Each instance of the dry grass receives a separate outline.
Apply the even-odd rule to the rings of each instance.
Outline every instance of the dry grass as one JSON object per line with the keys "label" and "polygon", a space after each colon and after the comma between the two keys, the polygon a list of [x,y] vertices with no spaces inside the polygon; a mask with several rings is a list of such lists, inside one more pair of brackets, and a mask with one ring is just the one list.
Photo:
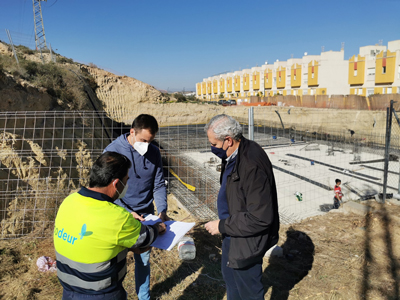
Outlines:
{"label": "dry grass", "polygon": [[[284,249],[284,256],[264,260],[264,280],[266,291],[265,299],[343,299],[347,300],[364,299],[399,299],[400,217],[400,207],[391,205],[382,206],[369,202],[377,210],[366,217],[339,213],[330,213],[324,216],[310,218],[291,226],[282,226],[279,245]],[[197,254],[196,259],[190,262],[181,262],[175,249],[169,252],[152,249],[152,270],[151,287],[152,299],[168,300],[173,299],[226,299],[224,283],[220,271],[220,238],[210,236],[203,228],[202,224],[198,224],[191,233],[195,240]],[[36,259],[42,255],[55,256],[51,239],[39,240],[19,239],[0,242],[0,299],[60,299],[62,290],[55,274],[37,272]],[[129,299],[137,299],[134,290],[134,265],[132,256],[128,256],[128,271],[124,285],[129,294]],[[191,221],[192,217],[186,211],[175,204],[171,196],[169,213],[174,219]],[[210,254],[216,254],[213,259]]]}

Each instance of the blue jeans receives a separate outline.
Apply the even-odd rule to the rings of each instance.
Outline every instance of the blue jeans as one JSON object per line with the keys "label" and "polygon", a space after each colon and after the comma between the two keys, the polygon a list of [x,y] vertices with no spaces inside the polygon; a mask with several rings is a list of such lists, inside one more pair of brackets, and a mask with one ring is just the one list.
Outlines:
{"label": "blue jeans", "polygon": [[230,238],[223,238],[222,247],[221,269],[223,277],[226,284],[227,294],[227,300],[264,300],[264,288],[262,282],[262,265],[261,263],[253,265],[244,269],[233,269],[227,266],[229,250],[230,246]]}
{"label": "blue jeans", "polygon": [[151,249],[141,254],[134,254],[135,264],[135,286],[137,295],[139,300],[150,300],[150,261],[149,263]]}
{"label": "blue jeans", "polygon": [[82,299],[89,300],[125,300],[127,299],[127,295],[126,291],[122,288],[122,289],[110,293],[95,295],[76,293],[78,292],[69,291],[64,289],[63,292],[62,300],[84,300]]}

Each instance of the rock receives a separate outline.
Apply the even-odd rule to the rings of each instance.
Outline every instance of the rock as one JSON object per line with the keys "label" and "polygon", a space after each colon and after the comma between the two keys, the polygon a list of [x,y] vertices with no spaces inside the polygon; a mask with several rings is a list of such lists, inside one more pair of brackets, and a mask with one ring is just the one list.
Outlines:
{"label": "rock", "polygon": [[283,249],[277,245],[276,245],[272,247],[266,252],[265,257],[269,257],[273,256],[278,257],[283,257]]}
{"label": "rock", "polygon": [[343,204],[343,208],[346,212],[353,213],[360,215],[365,215],[368,213],[373,211],[374,210],[370,207],[366,205],[361,204],[351,201],[350,201]]}

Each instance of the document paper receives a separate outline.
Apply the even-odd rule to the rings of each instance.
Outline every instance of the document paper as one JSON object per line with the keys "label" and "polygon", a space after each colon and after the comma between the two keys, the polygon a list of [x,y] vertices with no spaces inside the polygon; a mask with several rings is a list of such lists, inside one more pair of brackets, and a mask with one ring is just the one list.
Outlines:
{"label": "document paper", "polygon": [[[159,235],[155,241],[150,246],[170,251],[179,241],[196,223],[192,223],[173,221],[167,221],[163,223],[165,223],[166,227],[166,233],[162,235]],[[150,214],[145,217],[145,221],[142,222],[142,224],[147,225],[153,225],[156,223],[162,221],[158,217]]]}

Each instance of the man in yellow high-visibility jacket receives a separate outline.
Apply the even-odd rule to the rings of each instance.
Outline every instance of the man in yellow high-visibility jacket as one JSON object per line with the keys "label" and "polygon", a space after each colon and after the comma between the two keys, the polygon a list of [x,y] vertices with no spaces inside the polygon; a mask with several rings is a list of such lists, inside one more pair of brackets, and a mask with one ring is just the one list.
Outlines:
{"label": "man in yellow high-visibility jacket", "polygon": [[60,207],[55,221],[54,240],[57,262],[57,274],[63,289],[63,300],[74,299],[113,299],[118,300],[127,299],[127,295],[122,285],[123,280],[126,274],[126,255],[128,251],[141,252],[147,250],[159,234],[165,233],[166,228],[164,223],[158,223],[152,226],[143,225],[137,220],[125,209],[113,203],[117,199],[122,198],[127,189],[128,173],[131,163],[125,156],[115,152],[105,152],[95,162],[90,172],[90,182],[88,188],[82,187],[80,191],[69,195],[63,202]]}

